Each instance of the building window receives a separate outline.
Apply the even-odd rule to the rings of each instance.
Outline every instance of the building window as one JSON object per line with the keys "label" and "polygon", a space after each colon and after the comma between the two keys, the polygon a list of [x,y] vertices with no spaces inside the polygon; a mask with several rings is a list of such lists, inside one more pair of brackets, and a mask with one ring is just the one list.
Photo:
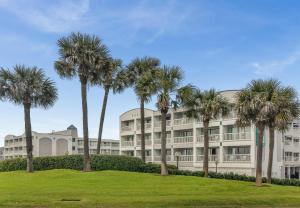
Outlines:
{"label": "building window", "polygon": [[76,138],[72,138],[72,142],[75,142],[76,140]]}

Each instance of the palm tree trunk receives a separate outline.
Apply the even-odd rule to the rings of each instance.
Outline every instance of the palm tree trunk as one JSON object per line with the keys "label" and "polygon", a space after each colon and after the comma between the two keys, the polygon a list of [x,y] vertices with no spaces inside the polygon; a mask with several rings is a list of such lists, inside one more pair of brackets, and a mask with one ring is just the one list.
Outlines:
{"label": "palm tree trunk", "polygon": [[166,159],[166,112],[162,111],[161,120],[161,175],[163,176],[167,176],[168,174],[167,164]]}
{"label": "palm tree trunk", "polygon": [[274,143],[274,131],[275,131],[273,127],[269,127],[269,154],[268,161],[267,178],[267,183],[271,183],[272,175],[272,169],[273,159]]}
{"label": "palm tree trunk", "polygon": [[83,171],[87,172],[92,170],[91,169],[90,159],[89,150],[89,145],[88,126],[88,116],[87,97],[87,84],[83,82],[81,82],[81,86],[82,104],[83,122],[83,131],[84,149],[84,164]]}
{"label": "palm tree trunk", "polygon": [[145,161],[145,123],[144,106],[144,100],[145,99],[141,98],[140,106],[141,122],[141,158],[144,163]]}
{"label": "palm tree trunk", "polygon": [[25,128],[26,142],[27,160],[27,172],[33,172],[33,152],[32,137],[31,120],[30,111],[31,105],[29,104],[24,104],[24,112]]}
{"label": "palm tree trunk", "polygon": [[262,126],[258,126],[258,136],[257,153],[256,170],[256,186],[262,186],[262,151],[263,141],[264,127]]}
{"label": "palm tree trunk", "polygon": [[208,158],[209,142],[209,137],[208,130],[209,122],[205,121],[204,122],[204,156],[203,165],[204,177],[208,177]]}
{"label": "palm tree trunk", "polygon": [[104,122],[106,109],[108,97],[109,92],[109,88],[106,87],[105,90],[104,98],[103,101],[101,114],[100,121],[99,129],[98,134],[97,152],[97,154],[100,154],[101,143],[102,139],[102,135]]}

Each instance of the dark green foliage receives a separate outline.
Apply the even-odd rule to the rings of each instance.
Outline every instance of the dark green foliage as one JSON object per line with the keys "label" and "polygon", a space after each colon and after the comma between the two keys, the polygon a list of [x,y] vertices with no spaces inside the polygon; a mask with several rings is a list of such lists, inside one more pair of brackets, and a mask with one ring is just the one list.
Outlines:
{"label": "dark green foliage", "polygon": [[[105,155],[91,155],[91,164],[92,170],[98,171],[105,170],[112,170],[125,171],[136,172],[151,173],[155,173],[160,174],[160,164],[143,163],[141,159],[127,156]],[[44,157],[37,157],[33,159],[34,170],[39,170],[62,169],[66,169],[83,170],[83,155],[68,155],[66,156]],[[5,160],[0,162],[0,172],[12,171],[21,170],[26,170],[26,159],[20,158],[15,159]],[[255,177],[251,176],[242,175],[231,173],[221,173],[209,172],[209,178],[232,180],[244,181],[251,182],[255,182]],[[174,165],[168,165],[168,171],[170,175],[177,175],[190,176],[203,177],[205,172],[201,171],[178,170]],[[300,180],[294,179],[272,179],[272,184],[291,186],[300,186]],[[263,183],[266,183],[266,178],[262,178]]]}

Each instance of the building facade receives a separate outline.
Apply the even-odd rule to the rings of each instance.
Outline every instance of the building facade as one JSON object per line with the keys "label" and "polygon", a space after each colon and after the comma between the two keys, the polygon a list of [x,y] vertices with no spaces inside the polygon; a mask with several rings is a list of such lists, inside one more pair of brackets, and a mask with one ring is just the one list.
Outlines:
{"label": "building facade", "polygon": [[0,161],[3,160],[4,160],[4,155],[3,157],[4,151],[4,147],[0,147]]}
{"label": "building facade", "polygon": [[[33,157],[46,156],[54,156],[72,154],[83,154],[83,138],[78,137],[77,128],[72,125],[66,129],[68,130],[46,133],[42,133],[32,132],[33,142]],[[20,157],[26,157],[26,141],[25,134],[19,136],[9,135],[5,136],[4,147],[4,151],[3,155],[4,159],[8,159]],[[101,154],[119,155],[119,140],[113,140],[103,139],[101,145]],[[90,150],[90,154],[96,154],[97,143],[97,139],[90,139],[89,144]]]}
{"label": "building facade", "polygon": [[[244,128],[240,128],[235,125],[236,121],[236,113],[232,107],[230,113],[225,117],[220,116],[216,119],[211,121],[209,127],[209,167],[210,171],[230,172],[255,176],[256,168],[256,151],[257,131],[254,125]],[[174,165],[178,162],[179,168],[193,170],[202,170],[203,166],[204,140],[203,124],[201,120],[190,119],[185,116],[185,109],[178,109],[175,111],[171,109],[168,113],[167,118],[167,162]],[[287,132],[283,134],[279,132],[275,132],[275,139],[273,172],[273,176],[277,178],[299,178],[300,164],[299,156],[300,150],[299,142],[300,134],[299,121],[294,121]],[[124,113],[120,117],[120,154],[140,157],[141,154],[140,109],[134,109]],[[145,109],[145,133],[146,155],[146,162],[160,163],[161,157],[161,112]],[[266,176],[268,159],[268,131],[266,131],[264,136],[263,153],[263,175]],[[226,97],[230,103],[234,103],[235,94],[239,91],[230,90],[221,92],[222,96]]]}

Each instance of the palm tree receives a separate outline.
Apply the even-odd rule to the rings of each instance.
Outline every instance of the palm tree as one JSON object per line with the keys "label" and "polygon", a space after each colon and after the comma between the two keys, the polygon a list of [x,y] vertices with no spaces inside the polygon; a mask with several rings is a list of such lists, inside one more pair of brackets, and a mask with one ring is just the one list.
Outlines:
{"label": "palm tree", "polygon": [[122,60],[118,59],[110,59],[112,58],[108,59],[105,65],[106,70],[101,75],[99,80],[95,80],[95,83],[104,87],[104,95],[101,113],[100,120],[98,135],[97,152],[97,154],[100,154],[100,150],[102,137],[102,134],[104,122],[107,103],[108,97],[110,90],[113,90],[113,93],[119,93],[123,91],[128,85],[128,81],[126,72],[122,68]]}
{"label": "palm tree", "polygon": [[[248,126],[252,123],[255,124],[256,128],[258,132],[257,147],[256,164],[256,185],[261,187],[262,183],[262,157],[263,139],[264,131],[268,126],[270,130],[271,139],[270,140],[274,140],[273,130],[275,127],[275,123],[272,122],[272,117],[274,106],[272,102],[273,97],[274,97],[279,86],[279,82],[275,80],[254,80],[249,83],[247,87],[238,93],[237,94],[236,111],[237,109],[237,126]],[[273,147],[271,147],[271,151],[273,151]],[[273,142],[271,141],[271,146]]]}
{"label": "palm tree", "polygon": [[24,110],[25,128],[26,141],[27,161],[27,172],[33,172],[33,157],[32,153],[33,149],[32,142],[32,137],[31,118],[30,114],[31,108],[40,107],[46,109],[53,106],[58,97],[57,90],[53,81],[47,78],[43,70],[35,66],[33,67],[27,67],[23,65],[17,65],[13,67],[14,71],[6,70],[1,67],[0,74],[0,94],[3,100],[7,100],[17,105],[23,105]]}
{"label": "palm tree", "polygon": [[192,86],[188,85],[180,88],[180,84],[183,78],[183,73],[179,66],[165,66],[157,73],[156,80],[158,94],[157,97],[157,106],[161,113],[161,171],[161,175],[165,176],[169,174],[168,173],[166,158],[166,117],[168,112],[170,108],[174,108],[176,110],[180,104],[185,98],[191,90]]}
{"label": "palm tree", "polygon": [[150,101],[153,94],[155,94],[156,89],[155,85],[155,81],[154,77],[160,63],[159,59],[154,58],[150,57],[146,57],[142,58],[137,58],[132,61],[127,67],[127,71],[130,83],[132,85],[140,103],[141,126],[141,158],[145,163],[145,124],[144,105]]}
{"label": "palm tree", "polygon": [[60,77],[70,79],[78,75],[81,85],[82,110],[83,116],[83,128],[84,150],[84,171],[91,171],[90,157],[89,152],[89,145],[88,122],[87,93],[87,86],[92,80],[96,80],[99,75],[105,70],[104,66],[106,62],[108,55],[108,50],[107,48],[98,37],[85,34],[77,33],[72,33],[70,36],[62,38],[58,40],[59,52],[59,60],[55,62],[55,68]]}
{"label": "palm tree", "polygon": [[204,176],[208,178],[208,163],[209,141],[209,124],[212,119],[216,119],[220,115],[225,116],[228,112],[230,105],[227,100],[222,96],[214,89],[204,91],[194,90],[189,100],[188,98],[185,103],[184,101],[184,105],[187,109],[186,113],[187,117],[202,120],[203,124],[204,136],[204,157],[203,164]]}

